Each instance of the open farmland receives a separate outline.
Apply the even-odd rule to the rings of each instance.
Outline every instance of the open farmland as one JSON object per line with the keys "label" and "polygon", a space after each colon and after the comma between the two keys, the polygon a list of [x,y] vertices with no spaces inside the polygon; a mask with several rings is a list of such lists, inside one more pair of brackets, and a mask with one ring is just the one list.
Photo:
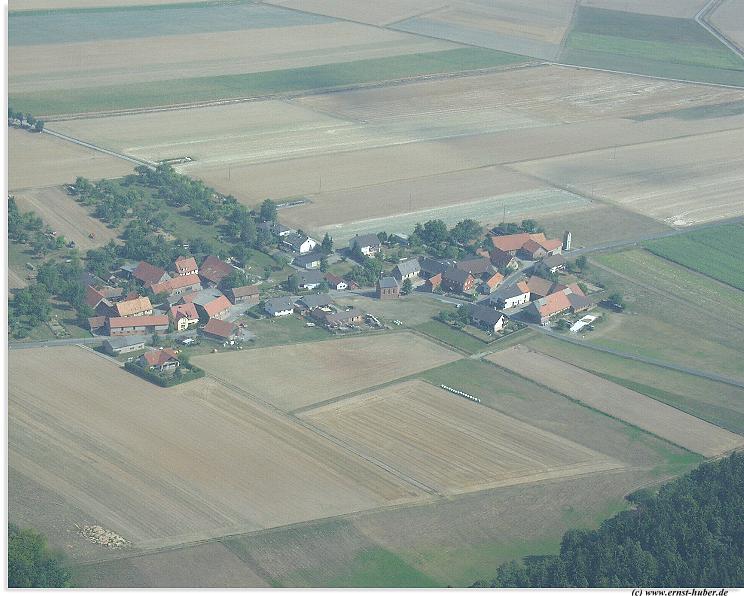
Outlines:
{"label": "open farmland", "polygon": [[634,13],[583,6],[579,6],[560,61],[568,63],[606,69],[679,79],[744,86],[744,61],[721,42],[693,20]]}
{"label": "open farmland", "polygon": [[410,333],[397,333],[317,342],[310,346],[290,345],[196,357],[193,362],[203,368],[211,375],[227,381],[285,410],[291,410],[392,381],[458,359],[459,355]]}
{"label": "open farmland", "polygon": [[421,381],[409,381],[313,409],[302,414],[302,418],[400,470],[442,493],[450,494],[538,480],[591,473],[621,467],[619,463],[581,446],[464,399]]}
{"label": "open farmland", "polygon": [[559,51],[562,39],[573,15],[574,0],[554,0],[548,3],[535,0],[472,0],[468,2],[457,1],[448,3],[442,8],[395,24],[394,28],[463,43],[546,59],[555,59]]}
{"label": "open farmland", "polygon": [[[18,207],[22,211],[34,211],[55,231],[69,241],[74,241],[78,249],[83,251],[106,244],[117,237],[117,233],[99,220],[90,216],[88,210],[75,201],[59,187],[52,187],[20,191],[14,194]],[[94,238],[90,239],[89,234],[95,234]]]}
{"label": "open farmland", "polygon": [[646,248],[659,256],[744,291],[744,266],[738,249],[744,245],[744,225],[734,224],[658,240],[646,243]]}
{"label": "open farmland", "polygon": [[[416,499],[418,491],[373,465],[351,455],[286,418],[271,413],[208,379],[165,391],[101,360],[97,354],[75,347],[17,350],[9,357],[9,460],[11,469],[33,479],[80,507],[89,517],[79,523],[96,522],[115,531],[138,546],[159,545],[264,528]],[[11,492],[11,500],[24,497]]]}
{"label": "open farmland", "polygon": [[707,456],[720,455],[744,444],[744,437],[722,429],[623,387],[607,381],[561,361],[523,347],[516,347],[488,357],[494,363],[592,407],[666,439],[697,453]]}
{"label": "open farmland", "polygon": [[12,192],[19,189],[51,186],[73,182],[77,176],[83,176],[94,180],[121,176],[131,172],[132,163],[112,156],[103,154],[87,148],[69,143],[47,134],[31,133],[27,131],[10,128],[8,132],[8,190]]}
{"label": "open farmland", "polygon": [[674,0],[672,3],[667,0],[582,0],[581,5],[586,7],[607,9],[632,13],[670,17],[683,18],[693,18],[701,8],[706,4],[706,0]]}
{"label": "open farmland", "polygon": [[[42,10],[51,10],[89,8],[121,7],[123,0],[9,0],[9,11]],[[127,0],[127,5],[133,6],[138,5],[146,6],[151,5],[182,4],[189,3],[203,3],[204,0]]]}
{"label": "open farmland", "polygon": [[709,15],[709,19],[718,29],[724,33],[726,37],[740,48],[744,48],[744,6],[741,0],[723,0],[715,11]]}
{"label": "open farmland", "polygon": [[437,9],[444,5],[444,0],[406,0],[402,2],[398,0],[377,0],[373,3],[363,0],[272,0],[266,3],[285,7],[304,12],[320,14],[332,17],[376,25],[385,25],[411,17],[419,13]]}
{"label": "open farmland", "polygon": [[609,201],[672,225],[681,226],[744,215],[744,203],[741,199],[740,189],[744,181],[744,158],[740,156],[744,150],[744,137],[739,129],[687,138],[649,143],[523,163],[514,166],[518,171],[534,175],[548,182],[563,184],[577,192]]}

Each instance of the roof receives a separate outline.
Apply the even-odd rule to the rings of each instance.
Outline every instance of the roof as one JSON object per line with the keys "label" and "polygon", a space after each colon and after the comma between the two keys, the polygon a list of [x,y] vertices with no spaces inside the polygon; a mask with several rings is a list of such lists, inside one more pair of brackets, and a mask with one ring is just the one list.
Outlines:
{"label": "roof", "polygon": [[498,248],[493,248],[490,254],[491,263],[497,267],[502,268],[506,267],[515,259],[512,255]]}
{"label": "roof", "polygon": [[161,349],[147,352],[142,356],[149,366],[160,366],[173,359],[178,360],[178,357],[175,351],[169,348]]}
{"label": "roof", "polygon": [[85,294],[85,303],[91,308],[95,308],[105,297],[103,294],[91,286],[90,285],[86,287]]}
{"label": "roof", "polygon": [[588,308],[592,306],[592,302],[589,298],[582,294],[578,294],[571,292],[567,294],[571,307],[575,310],[582,310]]}
{"label": "roof", "polygon": [[297,301],[310,309],[322,306],[326,306],[334,302],[328,294],[315,294],[313,295],[307,295],[302,297]]}
{"label": "roof", "polygon": [[343,323],[359,317],[363,317],[364,315],[363,311],[355,307],[348,311],[342,311],[330,313],[315,310],[313,313],[315,316],[324,320],[330,325]]}
{"label": "roof", "polygon": [[324,275],[322,272],[315,270],[300,270],[295,273],[299,279],[300,283],[316,283],[318,284],[324,281]]}
{"label": "roof", "polygon": [[506,252],[514,251],[518,250],[530,239],[530,235],[527,233],[518,233],[520,234],[515,234],[500,236],[491,236],[491,241],[494,247]]}
{"label": "roof", "polygon": [[176,259],[174,265],[176,271],[180,274],[182,274],[190,271],[194,271],[198,269],[196,261],[194,257],[185,257],[181,256]]}
{"label": "roof", "polygon": [[228,276],[232,272],[233,267],[227,263],[212,255],[208,255],[205,259],[199,269],[199,276],[204,278],[213,283],[219,283],[223,278]]}
{"label": "roof", "polygon": [[215,288],[209,288],[184,295],[182,299],[185,302],[190,302],[198,305],[203,306],[219,297],[223,295],[221,291]]}
{"label": "roof", "polygon": [[521,281],[516,284],[507,287],[499,291],[499,297],[504,299],[508,299],[530,293],[530,290],[525,281]]}
{"label": "roof", "polygon": [[365,234],[361,235],[357,235],[348,242],[351,249],[357,244],[360,248],[364,247],[375,246],[380,246],[381,242],[379,238],[376,234]]}
{"label": "roof", "polygon": [[110,317],[108,320],[108,324],[109,328],[141,327],[144,326],[169,326],[169,320],[167,315],[147,315],[145,316],[121,317]]}
{"label": "roof", "polygon": [[280,297],[270,298],[265,301],[265,309],[269,312],[279,312],[293,309],[295,301],[301,297],[295,296],[282,296]]}
{"label": "roof", "polygon": [[259,295],[259,290],[258,286],[254,285],[248,285],[244,286],[236,287],[231,289],[232,294],[236,298],[255,295]]}
{"label": "roof", "polygon": [[448,260],[439,260],[428,257],[423,257],[419,259],[421,270],[433,274],[442,273],[454,265],[454,261]]}
{"label": "roof", "polygon": [[113,349],[121,348],[138,345],[144,345],[146,340],[146,339],[141,336],[123,336],[119,337],[112,337],[104,340],[104,344],[107,344]]}
{"label": "roof", "polygon": [[484,282],[488,287],[492,289],[502,282],[505,277],[500,273],[497,272],[493,274],[485,276]]}
{"label": "roof", "polygon": [[418,259],[414,258],[403,261],[397,264],[395,268],[401,276],[404,276],[412,274],[417,273],[421,270],[421,266]]}
{"label": "roof", "polygon": [[293,249],[297,250],[309,239],[309,236],[302,234],[302,235],[295,232],[286,235],[283,241],[288,244],[291,245]]}
{"label": "roof", "polygon": [[496,324],[505,316],[500,312],[486,306],[477,304],[469,306],[469,311],[472,317],[477,320],[492,324]]}
{"label": "roof", "polygon": [[201,285],[201,281],[199,275],[195,274],[190,274],[188,275],[180,275],[176,277],[160,283],[153,284],[149,286],[154,294],[166,293],[170,293],[182,288],[197,285]]}
{"label": "roof", "polygon": [[206,325],[202,329],[203,332],[226,339],[227,339],[234,335],[237,327],[234,323],[217,319],[210,319]]}
{"label": "roof", "polygon": [[455,268],[452,268],[447,270],[442,274],[442,278],[446,280],[454,282],[460,284],[464,284],[468,279],[472,277],[470,272]]}
{"label": "roof", "polygon": [[122,301],[115,304],[115,308],[118,315],[122,317],[129,316],[146,311],[152,311],[152,305],[148,297],[140,297],[135,299]]}
{"label": "roof", "polygon": [[566,259],[560,254],[556,254],[547,256],[541,260],[541,264],[548,268],[559,267],[565,265]]}
{"label": "roof", "polygon": [[489,258],[482,257],[470,259],[461,261],[456,264],[456,268],[465,271],[472,273],[474,275],[480,275],[484,273],[492,271],[492,266]]}
{"label": "roof", "polygon": [[442,275],[441,273],[437,273],[429,278],[427,281],[430,285],[435,286],[440,284],[442,279]]}
{"label": "roof", "polygon": [[186,303],[177,305],[171,307],[169,312],[174,321],[177,321],[182,318],[186,318],[190,320],[198,320],[198,315],[196,307],[193,303]]}
{"label": "roof", "polygon": [[568,297],[564,291],[557,291],[533,302],[532,304],[541,317],[548,317],[571,308],[571,303]]}
{"label": "roof", "polygon": [[547,251],[552,251],[562,247],[563,242],[559,239],[546,239],[540,242],[541,246]]}
{"label": "roof", "polygon": [[232,303],[223,295],[221,295],[213,300],[202,305],[208,316],[212,317],[223,312],[231,307]]}
{"label": "roof", "polygon": [[557,290],[553,287],[557,285],[555,282],[533,275],[526,282],[530,290],[530,292],[543,297]]}
{"label": "roof", "polygon": [[580,296],[584,297],[586,295],[585,294],[582,290],[577,283],[572,283],[567,286],[568,289],[573,293]]}
{"label": "roof", "polygon": [[132,275],[137,279],[141,281],[145,284],[151,284],[158,283],[163,277],[167,275],[166,271],[147,262],[141,261],[132,272]]}
{"label": "roof", "polygon": [[534,240],[530,239],[525,242],[521,248],[528,253],[533,254],[540,249],[544,250],[543,246],[539,243]]}
{"label": "roof", "polygon": [[325,273],[324,278],[329,284],[333,285],[337,285],[341,283],[346,283],[343,279],[331,273]]}
{"label": "roof", "polygon": [[88,322],[90,330],[98,329],[104,326],[106,321],[106,316],[97,316],[95,317],[88,318]]}
{"label": "roof", "polygon": [[293,259],[293,263],[300,266],[304,266],[307,264],[315,262],[320,262],[323,257],[321,254],[315,253],[311,253],[307,254],[298,256]]}
{"label": "roof", "polygon": [[395,288],[399,288],[399,285],[397,281],[394,277],[386,276],[381,278],[378,282],[380,288],[390,289]]}

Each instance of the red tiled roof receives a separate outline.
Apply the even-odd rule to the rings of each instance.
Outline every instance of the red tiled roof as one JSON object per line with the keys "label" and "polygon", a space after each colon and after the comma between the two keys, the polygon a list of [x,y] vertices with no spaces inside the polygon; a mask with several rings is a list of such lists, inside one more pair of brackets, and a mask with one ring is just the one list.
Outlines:
{"label": "red tiled roof", "polygon": [[550,252],[559,248],[562,246],[562,241],[559,239],[547,239],[539,243],[545,250]]}
{"label": "red tiled roof", "polygon": [[228,309],[232,306],[231,302],[223,295],[218,297],[211,301],[207,303],[203,306],[209,317],[212,317]]}
{"label": "red tiled roof", "polygon": [[506,252],[518,250],[523,246],[526,241],[530,239],[530,235],[526,233],[520,233],[518,234],[514,234],[502,236],[491,236],[491,240],[494,247]]}
{"label": "red tiled roof", "polygon": [[217,319],[210,319],[207,324],[203,328],[203,332],[223,338],[227,339],[234,334],[236,327],[234,323]]}
{"label": "red tiled roof", "polygon": [[169,348],[164,348],[159,350],[144,352],[143,357],[149,366],[160,366],[172,359],[178,360],[178,357],[175,351]]}
{"label": "red tiled roof", "polygon": [[93,287],[89,285],[86,287],[85,296],[85,301],[87,305],[91,308],[95,308],[105,297],[104,295]]}
{"label": "red tiled roof", "polygon": [[169,320],[167,315],[148,315],[146,316],[120,317],[110,317],[108,320],[108,324],[109,328],[120,328],[138,326],[168,326]]}
{"label": "red tiled roof", "polygon": [[577,283],[572,283],[567,286],[567,288],[571,290],[573,293],[583,297],[585,297],[585,294],[578,285]]}
{"label": "red tiled roof", "polygon": [[169,293],[181,288],[201,284],[199,275],[195,274],[190,274],[188,275],[181,275],[163,282],[150,285],[150,288],[156,295],[164,292]]}
{"label": "red tiled roof", "polygon": [[176,259],[174,264],[176,272],[182,275],[183,274],[192,271],[196,271],[198,268],[196,261],[194,257],[180,257]]}
{"label": "red tiled roof", "polygon": [[493,288],[503,281],[504,277],[503,275],[497,272],[490,276],[485,281],[489,288]]}
{"label": "red tiled roof", "polygon": [[534,240],[530,239],[523,244],[522,249],[532,255],[538,250],[543,249],[542,245]]}
{"label": "red tiled roof", "polygon": [[147,262],[141,261],[134,270],[132,274],[135,278],[146,284],[151,284],[158,283],[162,277],[166,274],[166,271]]}
{"label": "red tiled roof", "polygon": [[437,273],[428,279],[427,282],[431,285],[435,287],[440,285],[442,280],[442,275],[441,273]]}
{"label": "red tiled roof", "polygon": [[242,297],[255,295],[259,294],[259,290],[258,286],[254,285],[246,285],[248,286],[234,287],[231,291],[234,297]]}
{"label": "red tiled roof", "polygon": [[516,287],[522,291],[524,293],[530,293],[530,289],[526,282],[525,281],[521,281],[516,284]]}
{"label": "red tiled roof", "polygon": [[547,317],[569,309],[571,306],[568,296],[562,291],[557,291],[534,303],[538,311],[542,317]]}
{"label": "red tiled roof", "polygon": [[214,256],[210,255],[206,257],[199,270],[199,275],[214,283],[218,283],[225,277],[231,273],[233,267]]}
{"label": "red tiled roof", "polygon": [[99,316],[88,318],[88,322],[90,330],[99,329],[105,325],[106,320],[106,316]]}
{"label": "red tiled roof", "polygon": [[176,322],[184,317],[190,320],[198,320],[198,315],[195,304],[191,303],[182,304],[176,305],[170,308],[170,315]]}
{"label": "red tiled roof", "polygon": [[115,308],[119,316],[124,317],[147,311],[152,311],[152,305],[148,297],[139,297],[131,300],[127,300],[116,303]]}

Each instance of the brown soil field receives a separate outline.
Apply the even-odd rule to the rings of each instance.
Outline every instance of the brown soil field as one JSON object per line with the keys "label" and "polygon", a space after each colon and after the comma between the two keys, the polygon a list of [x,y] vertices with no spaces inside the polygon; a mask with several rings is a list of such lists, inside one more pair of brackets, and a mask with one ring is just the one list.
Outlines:
{"label": "brown soil field", "polygon": [[[59,187],[44,188],[20,191],[14,194],[18,207],[22,211],[34,211],[55,231],[67,239],[75,242],[79,250],[84,251],[107,243],[118,236],[116,231],[109,228],[101,221],[90,216],[87,209],[78,203]],[[94,239],[89,238],[90,233],[96,234]]]}
{"label": "brown soil field", "polygon": [[415,16],[421,13],[437,9],[446,4],[445,0],[377,0],[371,3],[366,0],[271,0],[268,4],[344,19],[376,25],[384,25]]}
{"label": "brown soil field", "polygon": [[214,382],[206,379],[164,391],[78,347],[17,350],[9,356],[9,467],[55,492],[90,516],[79,523],[98,523],[119,533],[139,547],[149,547],[265,528],[403,502],[419,497],[416,489],[282,416],[272,412]]}
{"label": "brown soil field", "polygon": [[661,16],[683,18],[692,18],[706,4],[706,0],[675,0],[670,2],[669,0],[584,0],[580,3],[584,6],[629,12],[636,13]]}
{"label": "brown soil field", "polygon": [[17,129],[8,129],[8,190],[12,192],[19,189],[52,186],[73,182],[77,176],[83,176],[94,180],[117,177],[130,173],[134,167],[132,163],[67,142],[47,134],[39,134]]}
{"label": "brown soil field", "polygon": [[58,44],[12,46],[9,52],[9,93],[18,93],[54,89],[73,89],[78,88],[278,70],[449,49],[457,47],[445,41],[431,40],[402,33],[350,23],[336,23],[223,32],[167,36],[137,39],[135,44],[131,39]]}
{"label": "brown soil field", "polygon": [[585,474],[622,467],[619,462],[560,437],[538,429],[422,381],[408,381],[366,394],[315,408],[302,414],[303,419],[385,462],[444,494],[451,494],[552,478]]}
{"label": "brown soil field", "polygon": [[461,358],[457,354],[410,333],[396,333],[364,337],[359,337],[283,346],[194,357],[194,363],[203,368],[211,375],[236,385],[285,410],[291,410],[392,381]]}
{"label": "brown soil field", "polygon": [[707,456],[716,456],[744,445],[744,437],[722,429],[652,399],[603,379],[569,364],[521,346],[518,346],[487,357],[494,363],[596,409],[657,435],[694,452]]}
{"label": "brown soil field", "polygon": [[612,202],[669,224],[681,226],[744,215],[744,207],[740,190],[744,181],[744,136],[741,129],[717,133],[606,150],[519,164],[514,168],[524,173],[535,175],[548,182],[564,184],[572,190]]}
{"label": "brown soil field", "polygon": [[717,9],[710,15],[709,20],[730,40],[737,44],[739,48],[744,47],[744,2],[741,0],[724,0]]}

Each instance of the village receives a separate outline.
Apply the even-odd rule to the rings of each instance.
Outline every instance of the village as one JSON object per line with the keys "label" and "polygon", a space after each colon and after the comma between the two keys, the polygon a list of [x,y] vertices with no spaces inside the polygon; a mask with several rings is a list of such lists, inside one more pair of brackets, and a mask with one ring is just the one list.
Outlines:
{"label": "village", "polygon": [[[329,250],[314,238],[271,220],[258,225],[277,237],[279,249],[287,255],[292,272],[283,283],[270,284],[259,278],[246,285],[235,285],[234,280],[253,279],[233,261],[208,254],[199,264],[194,256],[180,256],[166,269],[144,261],[125,263],[105,281],[86,272],[85,303],[95,314],[87,320],[91,335],[104,339],[100,351],[125,361],[128,370],[178,383],[191,379],[181,366],[188,363],[188,354],[243,349],[257,340],[252,323],[261,318],[276,321],[289,317],[300,320],[305,327],[323,329],[334,335],[373,333],[408,325],[388,312],[390,301],[414,301],[427,295],[440,301],[443,309],[435,318],[450,328],[491,342],[531,325],[586,332],[598,317],[585,314],[595,306],[585,282],[568,270],[564,253],[571,250],[571,233],[566,231],[563,240],[549,238],[542,232],[503,233],[503,227],[494,228],[469,246],[464,258],[457,260],[416,253],[404,235],[368,234],[354,236],[345,247]],[[372,264],[379,272],[373,284],[361,282],[349,271]],[[339,304],[340,298],[353,295],[375,299],[373,309]],[[395,255],[385,259],[386,252]]]}

